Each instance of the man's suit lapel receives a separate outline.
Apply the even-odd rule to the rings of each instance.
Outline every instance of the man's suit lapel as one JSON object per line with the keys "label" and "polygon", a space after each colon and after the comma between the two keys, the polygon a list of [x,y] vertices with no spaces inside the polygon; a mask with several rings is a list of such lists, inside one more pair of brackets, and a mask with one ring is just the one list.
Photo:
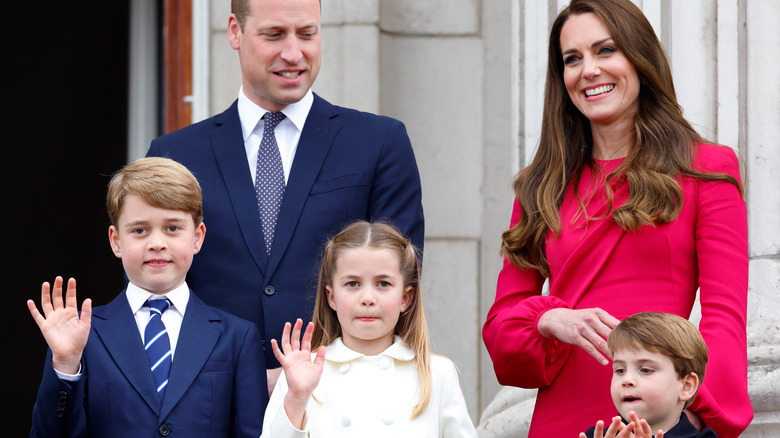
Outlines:
{"label": "man's suit lapel", "polygon": [[242,131],[236,102],[217,119],[217,127],[210,132],[211,144],[225,185],[229,194],[231,204],[238,220],[241,232],[255,261],[260,269],[265,272],[268,261],[262,234],[260,216],[257,207],[256,196],[248,167]]}
{"label": "man's suit lapel", "polygon": [[159,412],[161,403],[155,387],[154,380],[138,329],[125,294],[124,291],[110,303],[95,309],[92,321],[92,327],[119,368],[129,382],[143,398],[154,412]]}
{"label": "man's suit lapel", "polygon": [[172,365],[168,384],[159,418],[165,418],[180,400],[195,379],[210,356],[220,336],[222,330],[221,319],[215,312],[204,304],[195,294],[191,292],[184,318],[182,324]]}
{"label": "man's suit lapel", "polygon": [[300,138],[284,195],[274,234],[273,245],[266,273],[266,279],[270,279],[279,263],[289,244],[296,227],[306,201],[336,134],[340,128],[336,108],[315,94],[313,103]]}

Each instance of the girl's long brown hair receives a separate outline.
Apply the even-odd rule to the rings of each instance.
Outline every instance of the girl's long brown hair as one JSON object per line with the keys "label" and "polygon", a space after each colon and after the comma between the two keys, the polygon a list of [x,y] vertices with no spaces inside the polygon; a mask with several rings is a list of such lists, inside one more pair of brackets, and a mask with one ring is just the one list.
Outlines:
{"label": "girl's long brown hair", "polygon": [[430,401],[432,389],[432,379],[430,367],[430,349],[427,325],[422,301],[420,285],[420,263],[416,248],[393,227],[386,223],[376,222],[357,221],[346,227],[327,243],[322,258],[313,318],[314,328],[312,339],[312,351],[322,345],[328,345],[343,334],[336,312],[328,305],[326,286],[332,286],[339,256],[344,252],[356,248],[388,249],[397,255],[405,289],[411,286],[413,290],[412,300],[407,310],[401,313],[394,332],[409,345],[414,352],[420,386],[420,400],[412,411],[411,418],[416,418],[425,411]]}
{"label": "girl's long brown hair", "polygon": [[[552,26],[548,49],[548,59],[542,127],[539,148],[531,164],[516,176],[514,190],[523,214],[517,224],[502,234],[502,253],[517,267],[536,270],[544,276],[549,276],[549,268],[545,252],[545,240],[550,229],[558,236],[562,228],[559,210],[568,184],[573,182],[581,212],[585,212],[583,202],[576,190],[584,166],[592,164],[592,135],[589,121],[573,104],[566,91],[563,79],[564,66],[560,44],[561,28],[572,15],[593,13],[603,22],[618,47],[635,68],[640,79],[639,108],[634,121],[633,144],[624,162],[607,177],[608,210],[612,220],[625,230],[637,231],[643,226],[673,221],[680,213],[683,201],[682,189],[675,177],[686,175],[706,181],[728,181],[743,192],[737,179],[728,174],[703,172],[693,169],[695,144],[706,142],[691,126],[683,116],[681,107],[677,102],[670,67],[664,51],[650,24],[639,8],[628,0],[575,0],[558,15]],[[612,211],[613,196],[609,183],[617,177],[629,184],[629,196],[626,202]]]}

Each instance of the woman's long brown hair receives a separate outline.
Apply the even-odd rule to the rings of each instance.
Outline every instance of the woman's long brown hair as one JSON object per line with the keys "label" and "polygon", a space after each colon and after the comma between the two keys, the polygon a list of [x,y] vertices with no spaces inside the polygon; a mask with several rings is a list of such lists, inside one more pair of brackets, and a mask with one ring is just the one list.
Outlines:
{"label": "woman's long brown hair", "polygon": [[[603,22],[618,47],[635,68],[640,79],[639,108],[634,121],[633,143],[624,162],[607,177],[608,210],[612,220],[625,230],[637,231],[644,225],[654,226],[674,220],[680,213],[683,201],[682,189],[676,177],[686,175],[706,181],[727,181],[742,189],[737,179],[728,174],[703,172],[693,169],[695,144],[707,142],[687,122],[677,101],[670,68],[666,55],[651,25],[638,7],[628,0],[575,0],[558,15],[552,26],[548,49],[548,59],[542,127],[538,151],[530,165],[518,174],[514,183],[514,190],[522,210],[522,216],[517,224],[503,233],[501,252],[517,267],[536,270],[544,276],[549,276],[549,268],[545,252],[545,240],[550,229],[558,236],[562,228],[559,211],[568,184],[573,183],[582,214],[585,207],[576,188],[584,166],[593,165],[590,121],[578,110],[569,97],[563,81],[563,59],[560,44],[561,28],[572,15],[593,13]],[[616,177],[629,184],[629,197],[624,204],[612,210],[613,195],[609,183]],[[595,217],[587,220],[599,220],[605,217]]]}

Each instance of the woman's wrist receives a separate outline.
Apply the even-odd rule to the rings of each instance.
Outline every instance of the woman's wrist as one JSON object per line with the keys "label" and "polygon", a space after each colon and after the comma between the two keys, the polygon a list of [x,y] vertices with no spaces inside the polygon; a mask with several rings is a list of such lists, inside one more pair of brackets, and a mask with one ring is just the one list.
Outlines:
{"label": "woman's wrist", "polygon": [[546,339],[550,339],[554,337],[552,327],[552,319],[555,315],[550,313],[559,310],[558,308],[550,308],[542,311],[539,316],[537,320],[536,328],[539,335]]}

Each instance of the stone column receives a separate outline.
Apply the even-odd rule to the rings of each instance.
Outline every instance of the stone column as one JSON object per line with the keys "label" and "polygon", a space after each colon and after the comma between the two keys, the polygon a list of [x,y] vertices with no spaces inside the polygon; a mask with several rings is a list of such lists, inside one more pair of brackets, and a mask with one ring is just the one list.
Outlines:
{"label": "stone column", "polygon": [[780,436],[780,300],[778,296],[780,289],[780,196],[777,189],[780,185],[780,149],[777,143],[780,136],[780,75],[780,60],[756,56],[768,48],[780,46],[780,27],[776,22],[780,14],[780,3],[772,0],[750,1],[745,4],[746,31],[744,51],[751,55],[746,56],[746,85],[745,156],[750,258],[750,275],[748,321],[748,378],[750,395],[755,413],[755,418],[743,437],[765,437]]}
{"label": "stone column", "polygon": [[322,3],[322,66],[314,87],[314,91],[330,102],[338,105],[375,113],[379,112],[379,83],[380,79],[379,68],[379,0],[327,0]]}

